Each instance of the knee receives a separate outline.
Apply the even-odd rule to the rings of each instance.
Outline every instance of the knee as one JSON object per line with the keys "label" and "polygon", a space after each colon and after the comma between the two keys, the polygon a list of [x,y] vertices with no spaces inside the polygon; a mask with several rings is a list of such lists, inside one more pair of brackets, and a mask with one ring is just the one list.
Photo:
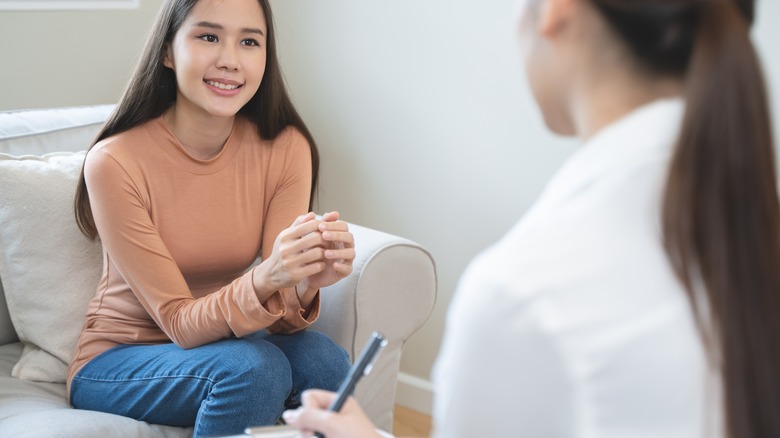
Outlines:
{"label": "knee", "polygon": [[345,368],[345,375],[350,367],[350,360],[349,353],[342,347],[325,334],[313,331],[307,331],[306,334],[308,342],[312,345],[312,349],[319,350],[319,354],[325,359],[329,359],[340,368]]}
{"label": "knee", "polygon": [[273,345],[267,342],[249,342],[242,340],[237,340],[230,350],[221,358],[225,366],[223,372],[233,380],[242,382],[249,391],[258,391],[268,394],[278,394],[279,398],[284,400],[292,389],[292,372],[289,362],[283,352]]}
{"label": "knee", "polygon": [[314,387],[336,391],[348,373],[351,366],[350,357],[346,350],[339,345],[326,335],[315,331],[307,331],[302,333],[301,347],[303,351],[307,351],[310,356],[310,360],[302,360],[294,362],[303,366],[307,363],[313,364],[315,369],[309,370],[308,374],[313,381]]}

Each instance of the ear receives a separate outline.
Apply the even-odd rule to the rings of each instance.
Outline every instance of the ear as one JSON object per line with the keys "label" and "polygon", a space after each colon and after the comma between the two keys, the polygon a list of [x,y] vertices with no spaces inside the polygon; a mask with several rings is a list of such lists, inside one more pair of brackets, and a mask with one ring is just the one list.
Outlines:
{"label": "ear", "polygon": [[580,0],[542,0],[541,3],[538,18],[538,30],[540,34],[547,37],[551,37],[558,33],[573,17],[577,8],[575,7]]}
{"label": "ear", "polygon": [[162,62],[164,66],[170,68],[171,70],[175,70],[173,59],[173,52],[170,43],[165,43],[163,50],[163,57]]}

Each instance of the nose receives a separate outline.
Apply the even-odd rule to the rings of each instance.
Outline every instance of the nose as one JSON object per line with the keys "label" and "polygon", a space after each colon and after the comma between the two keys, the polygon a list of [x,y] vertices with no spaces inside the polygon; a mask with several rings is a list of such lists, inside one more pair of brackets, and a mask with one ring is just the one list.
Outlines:
{"label": "nose", "polygon": [[238,55],[237,49],[234,45],[230,44],[226,44],[221,47],[217,61],[217,67],[221,69],[232,70],[238,70],[239,66]]}

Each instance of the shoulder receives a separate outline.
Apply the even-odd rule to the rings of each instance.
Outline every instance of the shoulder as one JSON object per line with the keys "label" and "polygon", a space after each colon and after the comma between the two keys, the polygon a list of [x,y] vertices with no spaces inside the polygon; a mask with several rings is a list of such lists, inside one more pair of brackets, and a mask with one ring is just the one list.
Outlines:
{"label": "shoulder", "polygon": [[284,128],[272,139],[268,139],[260,133],[257,125],[252,121],[242,116],[237,118],[236,123],[241,125],[241,128],[244,133],[244,141],[247,143],[264,143],[276,148],[280,148],[309,149],[310,145],[305,135],[296,127],[291,125]]}
{"label": "shoulder", "polygon": [[[561,338],[547,318],[543,294],[518,294],[518,286],[508,284],[499,276],[495,276],[490,264],[491,257],[489,253],[475,259],[465,274],[448,313],[445,334],[441,351],[434,370],[434,383],[438,397],[435,402],[435,415],[441,422],[441,436],[481,436],[486,432],[511,430],[512,425],[520,424],[534,436],[550,436],[559,434],[534,428],[534,424],[556,424],[533,417],[539,415],[556,415],[560,421],[570,414],[572,372],[569,368],[570,360],[561,344]],[[475,415],[483,419],[478,426],[467,420]],[[487,401],[477,406],[467,401],[475,399]]]}
{"label": "shoulder", "polygon": [[153,119],[125,131],[112,135],[101,140],[94,145],[87,155],[96,157],[108,155],[117,158],[131,156],[137,156],[150,142],[150,135],[155,135],[151,132],[155,127],[158,119]]}
{"label": "shoulder", "polygon": [[312,155],[312,149],[310,143],[304,134],[297,128],[293,126],[288,126],[279,133],[271,142],[272,154],[278,159],[284,162],[283,166],[286,171],[291,171],[296,172],[296,169],[301,169],[311,167]]}
{"label": "shoulder", "polygon": [[556,288],[555,275],[550,272],[552,267],[541,263],[536,265],[534,257],[526,257],[522,248],[518,251],[506,237],[475,257],[469,264],[460,278],[447,317],[448,325],[460,326],[470,332],[491,332],[497,329],[496,323],[502,328],[498,331],[506,332],[511,327],[516,327],[518,321],[538,318],[537,305],[541,299],[550,299],[549,293]]}
{"label": "shoulder", "polygon": [[266,138],[260,133],[256,124],[245,117],[239,117],[236,122],[241,124],[241,129],[243,132],[243,142],[244,146],[251,146],[248,148],[244,148],[245,153],[252,154],[259,153],[263,156],[265,160],[289,162],[292,161],[301,161],[296,157],[302,157],[306,161],[310,160],[311,154],[311,146],[309,141],[305,135],[297,128],[293,126],[288,126],[281,131],[273,138]]}
{"label": "shoulder", "polygon": [[297,128],[293,126],[289,126],[280,132],[280,133],[274,140],[274,144],[284,148],[293,154],[310,153],[311,146],[308,140],[302,132]]}
{"label": "shoulder", "polygon": [[88,151],[85,162],[85,174],[88,178],[90,174],[94,175],[100,172],[104,174],[108,172],[114,173],[119,171],[128,173],[132,168],[136,167],[135,163],[144,155],[144,151],[150,146],[150,130],[155,120],[151,120],[128,130],[107,137],[99,141]]}
{"label": "shoulder", "polygon": [[604,203],[596,207],[559,209],[526,228],[522,221],[497,243],[474,259],[462,277],[458,290],[470,307],[501,305],[519,313],[527,306],[534,306],[542,303],[545,317],[583,322],[590,317],[594,320],[630,314],[640,314],[650,306],[664,306],[683,297],[679,284],[669,265],[655,217],[658,211],[625,213],[624,209],[613,209]]}
{"label": "shoulder", "polygon": [[300,130],[292,126],[288,126],[272,138],[264,138],[255,123],[245,117],[239,117],[236,127],[242,131],[242,144],[238,153],[241,158],[238,162],[256,163],[251,168],[265,170],[261,173],[265,179],[267,187],[278,187],[286,182],[310,180],[313,168],[310,143]]}

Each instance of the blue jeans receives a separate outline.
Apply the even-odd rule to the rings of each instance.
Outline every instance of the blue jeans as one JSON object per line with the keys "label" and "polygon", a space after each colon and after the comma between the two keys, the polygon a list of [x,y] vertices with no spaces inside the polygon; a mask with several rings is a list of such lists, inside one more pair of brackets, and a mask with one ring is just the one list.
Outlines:
{"label": "blue jeans", "polygon": [[194,437],[241,434],[246,427],[274,424],[285,409],[299,404],[300,395],[305,389],[320,388],[335,391],[348,373],[350,362],[347,352],[322,333],[308,330],[289,335],[270,335],[260,332],[241,338],[231,338],[187,350],[172,344],[150,345],[121,345],[108,350],[87,363],[74,378],[71,384],[71,402],[75,408],[106,412],[133,418],[150,423],[183,427],[194,426]]}

